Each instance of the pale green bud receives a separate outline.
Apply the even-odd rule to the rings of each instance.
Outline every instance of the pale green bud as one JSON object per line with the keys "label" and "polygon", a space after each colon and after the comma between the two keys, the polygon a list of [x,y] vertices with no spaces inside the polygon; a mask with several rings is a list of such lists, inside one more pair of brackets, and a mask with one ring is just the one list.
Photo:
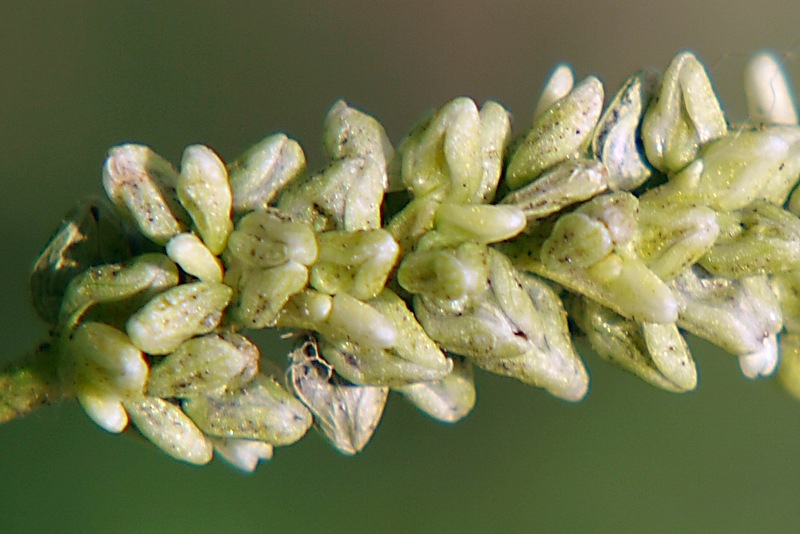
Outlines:
{"label": "pale green bud", "polygon": [[335,161],[322,173],[294,182],[281,193],[278,205],[280,211],[296,220],[311,224],[316,231],[321,231],[337,229],[352,231],[381,228],[381,216],[380,210],[386,185],[385,169],[372,158],[354,157]]}
{"label": "pale green bud", "polygon": [[346,381],[336,374],[332,367],[321,357],[315,337],[310,337],[290,353],[290,363],[287,379],[295,394],[311,411],[316,425],[330,443],[344,455],[353,455],[363,450],[373,434],[381,418],[388,395],[388,388],[384,387],[355,385]]}
{"label": "pale green bud", "polygon": [[641,152],[639,130],[645,109],[653,96],[658,82],[658,74],[644,71],[633,75],[623,85],[605,111],[596,128],[592,142],[592,151],[603,163],[607,171],[608,186],[613,190],[632,190],[643,184],[651,174],[651,168]]}
{"label": "pale green bud", "polygon": [[185,149],[182,160],[180,173],[177,184],[178,199],[190,215],[199,234],[211,252],[217,256],[224,250],[228,237],[233,229],[231,214],[233,199],[227,169],[219,157],[210,148],[200,145],[192,145]]}
{"label": "pale green bud", "polygon": [[147,353],[157,355],[169,354],[177,349],[183,342],[192,337],[208,333],[216,328],[222,318],[223,311],[231,301],[233,290],[226,285],[206,282],[199,282],[176,286],[158,295],[130,317],[126,325],[126,331],[135,345]]}
{"label": "pale green bud", "polygon": [[259,440],[274,445],[287,445],[295,442],[301,438],[312,424],[312,416],[305,406],[272,378],[258,374],[252,381],[242,388],[231,390],[220,390],[210,395],[190,398],[183,401],[183,409],[202,430],[210,436]]}
{"label": "pale green bud", "polygon": [[68,330],[84,317],[89,308],[96,304],[120,301],[134,297],[148,298],[177,285],[179,281],[178,268],[165,255],[152,253],[139,256],[125,263],[105,265],[90,268],[74,278],[66,289],[61,308],[61,321],[64,328]]}
{"label": "pale green bud", "polygon": [[160,245],[164,245],[172,236],[184,231],[182,210],[177,202],[175,189],[178,179],[178,175],[172,166],[146,146],[129,144],[116,147],[110,150],[103,171],[103,185],[108,196],[122,214],[133,221],[139,229],[147,238]]}
{"label": "pale green bud", "polygon": [[511,138],[511,120],[509,112],[496,102],[489,101],[484,103],[479,112],[480,122],[480,135],[482,166],[482,177],[476,189],[471,198],[466,201],[469,203],[488,203],[493,201],[498,184],[501,177],[506,150]]}
{"label": "pale green bud", "polygon": [[[277,315],[290,298],[304,289],[308,285],[309,275],[307,267],[294,261],[290,261],[279,266],[257,270],[249,270],[241,272],[235,284],[238,290],[231,312],[235,321],[250,328],[264,328],[274,325]],[[227,284],[233,284],[232,280],[225,279]]]}
{"label": "pale green bud", "polygon": [[474,197],[480,186],[483,174],[481,139],[481,124],[480,113],[475,103],[468,98],[462,97],[453,100],[444,106],[431,117],[430,121],[404,141],[400,149],[402,181],[412,195],[419,197],[427,195],[434,191],[454,202],[465,202]]}
{"label": "pale green bud", "polygon": [[786,391],[796,398],[800,399],[800,335],[793,333],[783,333],[780,338],[780,366],[777,375],[777,379]]}
{"label": "pale green bud", "polygon": [[510,160],[505,175],[505,184],[511,189],[517,189],[529,183],[545,170],[571,157],[575,157],[586,149],[593,131],[602,111],[603,95],[602,83],[596,77],[588,77],[582,81],[566,96],[551,106],[534,121],[532,129],[518,146]]}
{"label": "pale green bud", "polygon": [[770,125],[781,124],[794,125],[798,124],[797,112],[789,80],[780,61],[775,54],[763,52],[754,56],[747,64],[744,75],[744,87],[747,100],[748,114],[750,120],[759,125]]}
{"label": "pale green bud", "polygon": [[796,182],[800,169],[800,127],[776,126],[756,131],[743,131],[725,136],[709,144],[703,151],[700,157],[656,191],[654,195],[672,198],[677,202],[699,202],[719,211],[729,211],[743,208],[756,200],[763,199],[782,206]]}
{"label": "pale green bud", "polygon": [[766,278],[761,276],[738,279],[715,278],[704,275],[697,267],[686,271],[669,283],[680,303],[678,326],[692,333],[708,340],[735,355],[755,353],[764,349],[765,341],[782,329],[782,317],[779,303]]}
{"label": "pale green bud", "polygon": [[247,473],[252,473],[255,469],[260,461],[271,459],[273,455],[273,445],[261,441],[232,438],[210,438],[215,451],[230,464],[241,471]]}
{"label": "pale green bud", "polygon": [[696,368],[688,345],[674,324],[639,323],[623,317],[607,308],[587,299],[579,298],[574,301],[571,317],[586,334],[593,348],[603,359],[622,368],[654,386],[671,392],[683,392],[692,390],[696,387],[697,379]]}
{"label": "pale green bud", "polygon": [[529,220],[541,219],[547,216],[560,211],[566,207],[591,198],[607,190],[609,177],[607,169],[602,163],[582,158],[575,158],[563,162],[544,172],[529,184],[509,194],[503,198],[502,203],[517,206]]}
{"label": "pale green bud", "polygon": [[649,106],[642,123],[641,134],[648,160],[654,167],[665,172],[672,173],[679,171],[696,158],[701,147],[710,141],[727,134],[727,125],[719,103],[703,66],[692,53],[685,52],[675,57],[665,72],[657,95]]}
{"label": "pale green bud", "polygon": [[545,83],[535,109],[534,116],[534,121],[560,100],[568,95],[572,90],[574,86],[574,75],[570,66],[566,64],[559,64],[553,70]]}
{"label": "pale green bud", "polygon": [[308,266],[312,265],[318,258],[318,245],[313,229],[309,224],[292,221],[276,210],[255,211],[242,218],[228,240],[227,253],[248,268],[258,268],[273,267],[292,261]]}
{"label": "pale green bud", "polygon": [[485,244],[507,240],[523,231],[527,223],[526,218],[522,210],[515,206],[507,205],[463,205],[447,202],[443,202],[436,211],[435,222],[436,230],[448,241],[455,244],[465,241]]}
{"label": "pale green bud", "polygon": [[323,141],[326,151],[330,158],[335,160],[356,157],[372,158],[383,169],[385,181],[387,163],[393,158],[394,150],[382,125],[374,118],[350,106],[343,100],[339,100],[331,107],[325,119]]}
{"label": "pale green bud", "polygon": [[116,263],[131,256],[131,247],[127,236],[116,213],[104,199],[90,198],[69,213],[40,255],[34,265],[30,278],[30,292],[34,306],[38,314],[50,324],[56,322],[66,288],[70,281],[78,274],[90,267],[101,264]]}
{"label": "pale green bud", "polygon": [[793,270],[800,262],[800,220],[789,212],[765,201],[757,201],[750,206],[728,215],[724,230],[714,245],[700,261],[701,265],[715,276],[734,278],[763,274],[771,274]]}
{"label": "pale green bud", "polygon": [[637,252],[644,260],[648,268],[665,281],[670,280],[698,261],[714,244],[720,232],[720,228],[716,212],[704,206],[683,205],[650,197],[644,194],[639,203],[639,238],[636,243]]}
{"label": "pale green bud", "polygon": [[[368,385],[395,386],[414,382],[441,379],[451,371],[452,365],[420,325],[414,315],[397,295],[386,288],[379,297],[369,302],[370,310],[390,326],[394,334],[391,348],[382,348],[367,338],[367,343],[357,338],[366,338],[362,333],[357,337],[350,332],[373,325],[362,320],[358,315],[348,314],[351,324],[347,339],[318,329],[323,336],[319,347],[325,359],[331,363],[338,373],[351,382]],[[336,312],[337,300],[346,294],[335,295],[332,318]]]}
{"label": "pale green bud", "polygon": [[[386,289],[378,298],[368,303],[363,302],[346,293],[340,293],[333,296],[331,311],[320,331],[324,334],[331,334],[336,338],[357,344],[366,349],[379,350],[394,347],[397,343],[402,341],[398,326],[392,318],[387,316],[378,309],[378,305],[390,299]],[[383,305],[389,311],[394,312],[394,308]],[[399,305],[394,300],[390,300],[392,304]]]}
{"label": "pale green bud", "polygon": [[149,395],[166,398],[176,397],[181,398],[206,394],[216,389],[238,383],[245,383],[255,375],[260,355],[257,350],[242,350],[235,344],[220,336],[212,334],[187,340],[174,352],[152,367],[147,390]]}
{"label": "pale green bud", "polygon": [[285,186],[301,175],[305,168],[306,163],[303,151],[299,144],[283,134],[275,134],[266,138],[247,150],[238,160],[230,165],[229,169],[234,211],[238,213],[265,209],[275,199]]}
{"label": "pale green bud", "polygon": [[397,282],[409,292],[425,294],[438,299],[455,300],[484,290],[489,270],[486,247],[472,243],[465,243],[454,249],[437,249],[407,253],[397,271]]}
{"label": "pale green bud", "polygon": [[426,382],[420,382],[396,388],[410,402],[423,412],[433,418],[442,422],[451,423],[458,422],[470,413],[475,404],[476,396],[472,364],[468,361],[461,357],[453,357],[453,371],[445,377],[439,380]]}
{"label": "pale green bud", "polygon": [[120,433],[127,427],[129,419],[119,395],[102,391],[87,382],[81,382],[75,385],[75,394],[78,401],[85,412],[98,426],[111,433]]}
{"label": "pale green bud", "polygon": [[373,298],[379,294],[385,285],[388,277],[395,265],[400,251],[399,246],[390,233],[384,230],[369,230],[350,232],[334,231],[318,234],[319,250],[319,258],[311,269],[310,284],[320,291],[331,294],[346,292],[359,299],[366,300]]}
{"label": "pale green bud", "polygon": [[221,283],[223,279],[223,268],[221,263],[202,241],[194,233],[183,233],[175,236],[167,243],[166,248],[167,256],[181,267],[184,272],[203,281]]}
{"label": "pale green bud", "polygon": [[141,397],[148,378],[148,367],[141,352],[124,333],[106,324],[94,322],[84,322],[71,335],[63,340],[61,345],[64,352],[60,370],[61,376],[66,382],[76,384],[90,395],[109,394],[117,399]]}
{"label": "pale green bud", "polygon": [[174,458],[191,464],[202,465],[208,463],[213,457],[213,448],[211,443],[184,412],[176,405],[159,398],[146,397],[142,399],[126,401],[125,406],[134,424],[143,435],[170,456]]}

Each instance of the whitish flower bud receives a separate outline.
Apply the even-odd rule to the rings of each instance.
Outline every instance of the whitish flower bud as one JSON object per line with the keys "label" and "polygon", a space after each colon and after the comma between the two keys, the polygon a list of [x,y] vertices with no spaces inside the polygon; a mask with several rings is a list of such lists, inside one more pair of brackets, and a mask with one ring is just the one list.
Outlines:
{"label": "whitish flower bud", "polygon": [[142,395],[148,376],[148,367],[141,352],[124,333],[106,324],[94,322],[87,322],[80,325],[74,333],[63,341],[62,349],[65,355],[61,362],[60,374],[66,382],[76,384],[90,395],[95,394],[109,394],[119,399],[134,398]]}
{"label": "whitish flower bud", "polygon": [[753,122],[760,125],[768,125],[783,124],[794,125],[798,124],[797,112],[789,80],[777,56],[771,53],[759,53],[748,62],[744,75],[744,86],[747,99],[748,115]]}
{"label": "whitish flower bud", "polygon": [[259,354],[255,351],[240,350],[237,345],[218,335],[207,335],[187,340],[174,352],[152,367],[147,390],[149,395],[166,398],[176,397],[181,398],[195,396],[209,393],[216,389],[234,384],[239,385],[254,377],[253,371],[257,370]]}
{"label": "whitish flower bud", "polygon": [[677,202],[705,204],[718,211],[729,211],[743,208],[756,200],[763,199],[778,205],[783,205],[800,173],[800,127],[777,126],[757,131],[743,131],[725,136],[709,144],[703,151],[700,157],[653,193],[658,196],[672,198]]}
{"label": "whitish flower bud", "polygon": [[669,283],[680,302],[679,326],[692,333],[708,340],[735,355],[751,354],[761,351],[770,337],[781,330],[782,320],[780,306],[765,277],[751,277],[738,280],[710,277],[703,274],[701,269],[694,268],[686,271]]}
{"label": "whitish flower bud", "polygon": [[223,458],[234,467],[245,473],[249,473],[253,472],[261,460],[271,459],[273,455],[273,445],[261,441],[231,438],[210,438],[215,451]]}
{"label": "whitish flower bud", "polygon": [[[349,314],[341,319],[350,318],[350,331],[344,331],[344,324],[338,328],[349,335],[346,339],[335,331],[317,330],[324,336],[320,343],[320,349],[325,359],[331,363],[338,373],[351,382],[368,385],[395,386],[414,382],[441,379],[452,370],[452,362],[447,359],[417,321],[414,315],[397,295],[386,288],[379,297],[369,302],[369,308],[389,326],[394,334],[391,348],[382,348],[370,339],[362,340],[367,335],[354,336],[351,331],[372,325],[355,314]],[[332,316],[336,313],[337,301],[346,294],[335,295]],[[364,307],[368,304],[358,303]]]}
{"label": "whitish flower bud", "polygon": [[414,252],[406,254],[397,272],[398,283],[409,292],[425,294],[434,298],[449,300],[456,300],[484,290],[489,270],[486,247],[472,243],[466,243],[454,249],[438,249]]}
{"label": "whitish flower bud", "polygon": [[320,291],[331,294],[346,292],[359,299],[366,300],[373,298],[381,292],[391,271],[394,267],[399,253],[399,246],[390,233],[384,230],[368,230],[366,231],[347,232],[337,231],[325,232],[318,235],[319,249],[319,260],[312,266],[310,281],[311,285]]}
{"label": "whitish flower bud", "polygon": [[231,214],[233,199],[227,169],[218,156],[210,148],[200,145],[192,145],[185,149],[182,160],[180,173],[177,184],[177,193],[180,201],[190,215],[200,236],[213,254],[219,255],[225,247],[228,237],[233,229]]}
{"label": "whitish flower bud", "polygon": [[461,357],[453,357],[454,366],[452,372],[440,380],[425,382],[420,382],[396,388],[405,398],[419,409],[431,417],[442,422],[453,423],[460,421],[471,411],[475,404],[476,396],[472,364],[468,361]]}
{"label": "whitish flower bud", "polygon": [[501,177],[506,150],[511,137],[511,121],[509,112],[496,102],[488,101],[481,107],[479,115],[480,119],[480,135],[482,166],[482,177],[472,197],[466,201],[469,203],[488,203],[493,201],[498,184]]}
{"label": "whitish flower bud", "polygon": [[473,101],[464,97],[453,100],[444,106],[431,117],[430,121],[408,137],[400,147],[402,182],[414,196],[421,197],[437,190],[437,196],[447,196],[452,202],[464,202],[474,197],[480,186],[483,174],[481,139],[481,122],[479,110]]}
{"label": "whitish flower bud", "polygon": [[131,247],[127,236],[116,213],[105,200],[98,198],[90,198],[70,212],[37,259],[30,277],[30,292],[35,310],[44,320],[51,324],[56,322],[63,297],[69,282],[78,274],[92,266],[119,262],[131,256]]}
{"label": "whitish flower bud", "polygon": [[507,240],[520,233],[525,227],[527,223],[526,218],[522,211],[517,206],[481,205],[461,205],[443,201],[436,212],[435,221],[435,227],[445,240],[454,244],[466,241],[485,244]]}
{"label": "whitish flower bud", "polygon": [[574,301],[571,317],[586,334],[594,350],[605,360],[620,367],[656,387],[673,392],[683,392],[693,390],[697,382],[697,371],[689,347],[674,324],[639,323],[623,317],[607,308],[587,299],[579,298]]}
{"label": "whitish flower bud", "polygon": [[607,171],[609,187],[613,190],[632,190],[644,183],[651,173],[651,168],[641,152],[639,129],[645,109],[653,96],[658,82],[658,74],[644,71],[633,75],[623,85],[607,108],[599,122],[592,141],[592,151],[603,163]]}
{"label": "whitish flower bud", "polygon": [[186,414],[177,406],[159,398],[147,397],[142,399],[126,401],[125,406],[133,422],[141,433],[153,443],[173,458],[192,464],[202,465],[208,463],[213,455],[213,447],[209,441]]}
{"label": "whitish flower bud", "polygon": [[663,76],[661,86],[657,95],[649,106],[642,123],[641,135],[648,159],[653,166],[665,172],[673,173],[682,169],[689,163],[695,159],[701,147],[710,141],[724,135],[727,131],[727,125],[719,103],[704,68],[692,53],[685,52],[675,57]]}
{"label": "whitish flower bud", "polygon": [[535,109],[534,116],[534,121],[560,100],[565,97],[572,91],[574,84],[574,75],[570,66],[566,64],[559,64],[553,70],[547,80],[543,88]]}
{"label": "whitish flower bud", "polygon": [[602,111],[603,95],[603,86],[597,78],[588,77],[582,81],[566,96],[551,106],[535,120],[531,130],[512,156],[506,169],[505,182],[510,189],[517,189],[529,183],[545,170],[569,158],[574,157],[587,148],[590,138]]}
{"label": "whitish flower bud", "polygon": [[278,266],[290,261],[309,266],[318,259],[318,245],[313,229],[309,224],[293,221],[275,210],[251,212],[240,220],[228,241],[228,252],[231,256],[248,268],[261,268]]}
{"label": "whitish flower bud", "polygon": [[164,254],[144,254],[124,263],[98,266],[86,270],[71,281],[64,295],[61,311],[61,323],[65,329],[69,329],[84,316],[89,308],[95,304],[120,301],[134,297],[148,298],[177,285],[179,280],[177,267]]}
{"label": "whitish flower bud", "polygon": [[303,151],[299,144],[283,134],[274,134],[259,142],[249,149],[235,162],[229,166],[230,179],[233,198],[233,210],[238,213],[265,209],[275,199],[285,186],[301,175],[305,168],[306,163]]}
{"label": "whitish flower bud", "polygon": [[169,258],[179,265],[184,272],[203,281],[221,283],[223,278],[223,268],[221,263],[198,237],[192,233],[182,233],[173,237],[166,245],[166,252]]}
{"label": "whitish flower bud", "polygon": [[543,173],[529,184],[509,194],[503,198],[502,203],[514,205],[521,209],[525,216],[530,220],[542,219],[547,216],[560,211],[566,207],[591,198],[607,190],[609,177],[607,169],[602,163],[582,158],[576,158],[564,162]]}
{"label": "whitish flower bud", "polygon": [[173,236],[184,231],[183,211],[177,201],[175,189],[178,179],[178,175],[172,166],[146,146],[128,144],[116,147],[110,151],[103,170],[103,185],[108,196],[122,214],[131,219],[146,237],[159,245],[163,245]]}
{"label": "whitish flower bud", "polygon": [[639,201],[639,237],[637,241],[637,251],[646,263],[648,268],[663,280],[670,280],[698,261],[714,244],[720,232],[717,213],[713,210],[704,206],[684,205],[651,198],[645,194]]}
{"label": "whitish flower bud", "polygon": [[177,349],[183,342],[192,337],[208,333],[218,326],[224,310],[232,298],[232,289],[226,285],[206,282],[198,282],[178,286],[161,293],[130,317],[126,325],[126,331],[135,345],[147,353],[155,355],[169,354]]}
{"label": "whitish flower bud", "polygon": [[[231,309],[231,314],[235,321],[250,328],[264,328],[274,325],[277,315],[290,298],[301,291],[308,285],[309,273],[306,267],[294,261],[290,261],[276,267],[242,272],[236,283],[238,291]],[[230,280],[225,281],[230,284]]]}
{"label": "whitish flower bud", "polygon": [[734,278],[764,274],[771,274],[793,270],[800,262],[800,220],[789,212],[765,201],[758,201],[746,208],[729,214],[724,218],[725,226],[719,238],[700,261],[702,266],[716,276]]}
{"label": "whitish flower bud", "polygon": [[332,297],[314,290],[305,290],[293,296],[282,309],[276,320],[276,326],[286,328],[294,328],[310,330],[315,330],[329,318],[333,305]]}
{"label": "whitish flower bud", "polygon": [[762,348],[755,352],[747,354],[741,354],[738,358],[741,371],[744,376],[750,379],[754,379],[771,376],[777,368],[779,359],[777,335],[773,333],[772,335],[764,338]]}
{"label": "whitish flower bud", "polygon": [[353,455],[363,450],[373,434],[382,415],[388,394],[388,388],[383,387],[356,385],[343,380],[321,356],[315,339],[311,336],[290,353],[290,363],[287,380],[297,396],[313,414],[315,423],[326,438],[337,450],[346,455]]}
{"label": "whitish flower bud", "polygon": [[128,416],[119,395],[102,391],[87,382],[83,382],[76,385],[75,390],[76,397],[85,412],[98,426],[111,433],[120,433],[128,426]]}
{"label": "whitish flower bud", "polygon": [[382,125],[372,117],[347,105],[345,101],[339,100],[332,107],[325,118],[323,141],[326,151],[331,159],[342,159],[356,157],[362,157],[372,159],[384,170],[384,189],[386,185],[386,163],[392,159],[394,150]]}
{"label": "whitish flower bud", "polygon": [[255,379],[242,388],[232,390],[218,391],[210,395],[190,398],[184,401],[183,409],[202,430],[211,436],[259,440],[274,445],[287,445],[295,442],[301,438],[312,424],[312,415],[303,404],[271,378],[258,374]]}
{"label": "whitish flower bud", "polygon": [[780,365],[777,376],[778,380],[787,392],[796,398],[800,399],[800,335],[793,333],[786,333],[781,335],[780,340]]}

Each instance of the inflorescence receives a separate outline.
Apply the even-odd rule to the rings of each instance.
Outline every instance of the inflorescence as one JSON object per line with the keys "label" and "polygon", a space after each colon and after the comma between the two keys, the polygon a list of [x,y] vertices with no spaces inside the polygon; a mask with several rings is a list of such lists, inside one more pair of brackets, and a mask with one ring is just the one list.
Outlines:
{"label": "inflorescence", "polygon": [[[69,215],[35,264],[30,287],[37,312],[52,326],[49,341],[0,376],[0,423],[60,398],[76,398],[92,420],[109,432],[123,432],[130,424],[173,458],[200,465],[210,461],[214,450],[241,470],[250,471],[277,446],[295,443],[314,425],[338,451],[351,456],[364,448],[377,426],[391,389],[435,419],[455,423],[471,411],[475,401],[473,367],[512,377],[573,402],[585,397],[589,378],[571,338],[582,332],[598,355],[657,387],[678,393],[695,389],[698,375],[684,333],[703,337],[735,355],[747,378],[776,375],[793,395],[800,396],[800,193],[793,192],[800,176],[800,128],[788,81],[773,55],[754,57],[744,77],[751,122],[735,129],[728,124],[704,68],[691,53],[681,53],[662,74],[644,71],[632,75],[604,110],[603,84],[591,75],[575,85],[571,69],[559,65],[543,89],[529,133],[512,141],[510,115],[499,103],[457,98],[426,118],[395,148],[377,120],[339,101],[324,121],[324,146],[331,163],[319,173],[307,173],[302,147],[282,133],[269,136],[227,166],[210,148],[196,144],[185,149],[179,171],[146,146],[128,144],[111,149],[102,172],[107,199],[90,198]],[[269,328],[288,330],[296,344],[282,367],[263,358],[247,332]]]}

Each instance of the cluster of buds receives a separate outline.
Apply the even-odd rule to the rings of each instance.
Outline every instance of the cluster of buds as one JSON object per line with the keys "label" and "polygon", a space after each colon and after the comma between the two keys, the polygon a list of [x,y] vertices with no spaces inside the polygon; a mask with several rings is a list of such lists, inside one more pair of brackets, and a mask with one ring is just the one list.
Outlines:
{"label": "cluster of buds", "polygon": [[[728,125],[704,68],[691,53],[682,53],[662,73],[642,72],[633,75],[604,109],[603,85],[594,76],[575,83],[570,68],[558,66],[544,88],[529,133],[512,141],[510,115],[499,103],[457,98],[429,116],[394,149],[378,121],[340,101],[334,105],[325,121],[324,145],[330,164],[318,174],[307,173],[302,147],[281,133],[267,137],[228,166],[207,146],[188,146],[178,170],[144,145],[123,145],[110,150],[102,180],[109,200],[91,198],[69,216],[37,261],[30,283],[36,309],[53,327],[48,351],[64,396],[74,396],[94,422],[110,432],[122,432],[130,424],[173,458],[196,464],[208,463],[215,451],[241,470],[250,471],[276,447],[298,441],[313,425],[342,454],[362,451],[378,425],[391,389],[438,421],[457,422],[475,405],[474,367],[521,380],[568,401],[578,401],[588,393],[588,374],[571,341],[576,332],[585,334],[597,354],[659,388],[680,393],[696,388],[697,372],[684,333],[704,338],[737,356],[744,376],[755,378],[776,372],[790,392],[800,397],[800,195],[793,191],[800,175],[800,128],[788,83],[773,55],[754,58],[745,76],[751,123],[735,130]],[[273,328],[291,331],[296,345],[282,365],[263,357],[247,331]]]}

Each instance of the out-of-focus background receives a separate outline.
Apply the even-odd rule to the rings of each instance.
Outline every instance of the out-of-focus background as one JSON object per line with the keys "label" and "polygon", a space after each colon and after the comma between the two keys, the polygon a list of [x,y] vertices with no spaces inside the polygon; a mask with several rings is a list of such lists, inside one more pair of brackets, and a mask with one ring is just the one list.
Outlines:
{"label": "out-of-focus background", "polygon": [[[497,99],[514,113],[517,133],[526,129],[541,85],[556,62],[570,61],[579,76],[598,74],[612,93],[628,74],[646,65],[664,68],[676,51],[693,48],[706,63],[731,120],[743,120],[742,66],[752,52],[769,47],[783,56],[800,84],[800,8],[795,0],[750,2],[528,1],[406,1],[381,4],[367,0],[228,2],[140,2],[3,2],[0,11],[0,247],[3,289],[0,309],[1,363],[34,346],[46,333],[27,301],[27,274],[34,258],[70,207],[85,195],[101,192],[100,169],[107,147],[126,141],[145,142],[176,164],[185,145],[203,141],[229,160],[270,132],[285,131],[302,143],[314,168],[322,165],[321,128],[326,109],[339,97],[379,118],[396,142],[422,113],[458,95]],[[735,359],[698,341],[694,345],[701,375],[699,391],[681,397],[657,391],[585,353],[593,384],[588,399],[574,406],[512,381],[480,373],[478,406],[466,421],[451,427],[432,422],[394,396],[372,444],[355,460],[339,456],[313,433],[245,477],[219,461],[202,468],[179,464],[133,436],[111,436],[96,427],[70,402],[0,427],[0,532],[522,532],[789,532],[800,522],[800,406],[769,381],[749,382],[741,377]]]}

